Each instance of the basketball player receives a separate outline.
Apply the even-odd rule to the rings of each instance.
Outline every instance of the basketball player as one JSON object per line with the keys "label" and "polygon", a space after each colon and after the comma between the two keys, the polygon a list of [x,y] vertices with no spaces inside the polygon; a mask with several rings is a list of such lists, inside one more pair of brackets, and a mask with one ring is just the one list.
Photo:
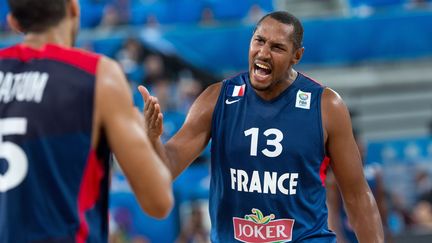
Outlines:
{"label": "basketball player", "polygon": [[77,0],[8,0],[11,13],[7,17],[11,27],[25,34],[23,43],[0,50],[0,229],[0,242],[107,242],[108,225],[109,147],[113,150],[132,187],[142,207],[149,215],[159,218],[166,216],[172,207],[171,175],[153,149],[142,127],[142,118],[133,107],[129,88],[118,64],[108,58],[72,48],[79,22],[79,8]]}
{"label": "basketball player", "polygon": [[160,141],[163,118],[156,97],[152,97],[144,87],[139,87],[145,101],[145,125],[151,141],[176,178],[203,150],[211,138],[211,179],[210,196],[211,242],[304,242],[311,243],[336,242],[335,234],[328,229],[326,201],[324,183],[326,170],[330,160],[352,225],[361,243],[383,242],[383,232],[380,218],[375,201],[363,175],[360,156],[353,137],[351,123],[347,108],[338,94],[293,69],[293,65],[299,63],[304,51],[302,44],[303,28],[298,19],[286,12],[273,12],[263,17],[258,23],[251,40],[249,52],[249,71],[210,86],[200,95],[192,106],[182,128],[164,146]]}

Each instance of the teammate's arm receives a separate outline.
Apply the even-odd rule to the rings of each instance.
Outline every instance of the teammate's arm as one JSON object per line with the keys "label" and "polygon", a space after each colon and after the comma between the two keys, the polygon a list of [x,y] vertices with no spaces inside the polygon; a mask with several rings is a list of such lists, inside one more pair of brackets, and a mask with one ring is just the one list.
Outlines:
{"label": "teammate's arm", "polygon": [[373,195],[364,177],[361,159],[352,131],[352,126],[348,110],[339,95],[331,89],[325,89],[322,98],[322,113],[326,145],[326,149],[331,161],[331,165],[341,192],[350,223],[354,229],[359,242],[369,243],[380,242],[384,242],[383,229],[377,206]]}
{"label": "teammate's arm", "polygon": [[211,128],[213,112],[219,95],[222,83],[217,83],[208,87],[196,100],[191,107],[184,123],[180,130],[164,145],[162,143],[160,139],[163,130],[162,126],[163,118],[157,99],[149,95],[148,91],[140,85],[139,89],[145,102],[144,112],[145,116],[145,125],[152,143],[156,150],[170,170],[174,178],[175,178],[198,157],[208,144],[211,134]]}
{"label": "teammate's arm", "polygon": [[125,77],[118,64],[110,59],[104,57],[99,61],[97,72],[95,115],[94,123],[97,131],[94,135],[93,145],[97,146],[99,135],[103,130],[106,133],[110,146],[127,178],[143,210],[153,217],[161,218],[166,216],[172,208],[173,202],[173,198],[171,186],[171,175],[166,167],[153,149],[144,130],[142,128],[142,116],[140,116],[138,110],[134,109],[129,87]]}

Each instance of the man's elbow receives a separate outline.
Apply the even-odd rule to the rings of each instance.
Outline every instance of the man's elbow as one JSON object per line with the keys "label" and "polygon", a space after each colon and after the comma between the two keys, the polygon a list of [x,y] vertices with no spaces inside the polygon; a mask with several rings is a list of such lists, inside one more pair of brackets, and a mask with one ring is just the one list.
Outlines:
{"label": "man's elbow", "polygon": [[141,200],[140,201],[141,208],[150,216],[158,219],[162,219],[167,217],[171,211],[173,207],[174,203],[174,199],[173,196],[171,192],[166,192],[165,195],[158,195],[157,198],[153,198],[149,201],[148,198]]}

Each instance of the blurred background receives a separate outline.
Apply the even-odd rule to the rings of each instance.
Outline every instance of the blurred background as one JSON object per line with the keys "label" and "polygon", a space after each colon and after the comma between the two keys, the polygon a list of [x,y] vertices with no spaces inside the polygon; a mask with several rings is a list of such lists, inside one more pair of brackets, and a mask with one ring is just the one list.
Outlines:
{"label": "blurred background", "polygon": [[[206,86],[247,69],[247,56],[249,41],[256,21],[266,13],[276,10],[287,10],[301,19],[305,29],[304,43],[305,53],[302,61],[296,68],[340,93],[350,109],[356,134],[364,155],[365,168],[366,175],[379,176],[383,186],[382,204],[386,206],[385,224],[393,242],[432,242],[432,0],[187,0],[79,0],[81,4],[81,30],[77,45],[82,48],[104,54],[119,61],[128,78],[136,107],[143,107],[143,102],[136,88],[140,84],[144,84],[158,97],[164,112],[164,140],[169,139],[180,127],[192,102]],[[110,207],[110,242],[209,242],[208,194],[209,184],[209,150],[207,149],[174,183],[176,207],[166,220],[153,220],[141,212],[120,169],[115,164],[113,174]],[[9,30],[6,21],[7,8],[6,1],[0,0],[0,48],[20,41],[20,37]]]}

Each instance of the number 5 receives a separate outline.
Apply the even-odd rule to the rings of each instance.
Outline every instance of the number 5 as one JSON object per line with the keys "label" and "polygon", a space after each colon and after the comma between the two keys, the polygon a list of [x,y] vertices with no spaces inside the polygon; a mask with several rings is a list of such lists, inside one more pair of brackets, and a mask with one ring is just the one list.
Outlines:
{"label": "number 5", "polygon": [[3,142],[3,136],[8,135],[22,135],[26,133],[27,127],[27,118],[7,118],[5,119],[0,119],[0,158],[5,159],[8,164],[8,168],[4,175],[0,175],[0,193],[5,192],[19,185],[25,178],[27,174],[28,170],[28,160],[26,155],[22,148],[16,144],[11,142]]}

